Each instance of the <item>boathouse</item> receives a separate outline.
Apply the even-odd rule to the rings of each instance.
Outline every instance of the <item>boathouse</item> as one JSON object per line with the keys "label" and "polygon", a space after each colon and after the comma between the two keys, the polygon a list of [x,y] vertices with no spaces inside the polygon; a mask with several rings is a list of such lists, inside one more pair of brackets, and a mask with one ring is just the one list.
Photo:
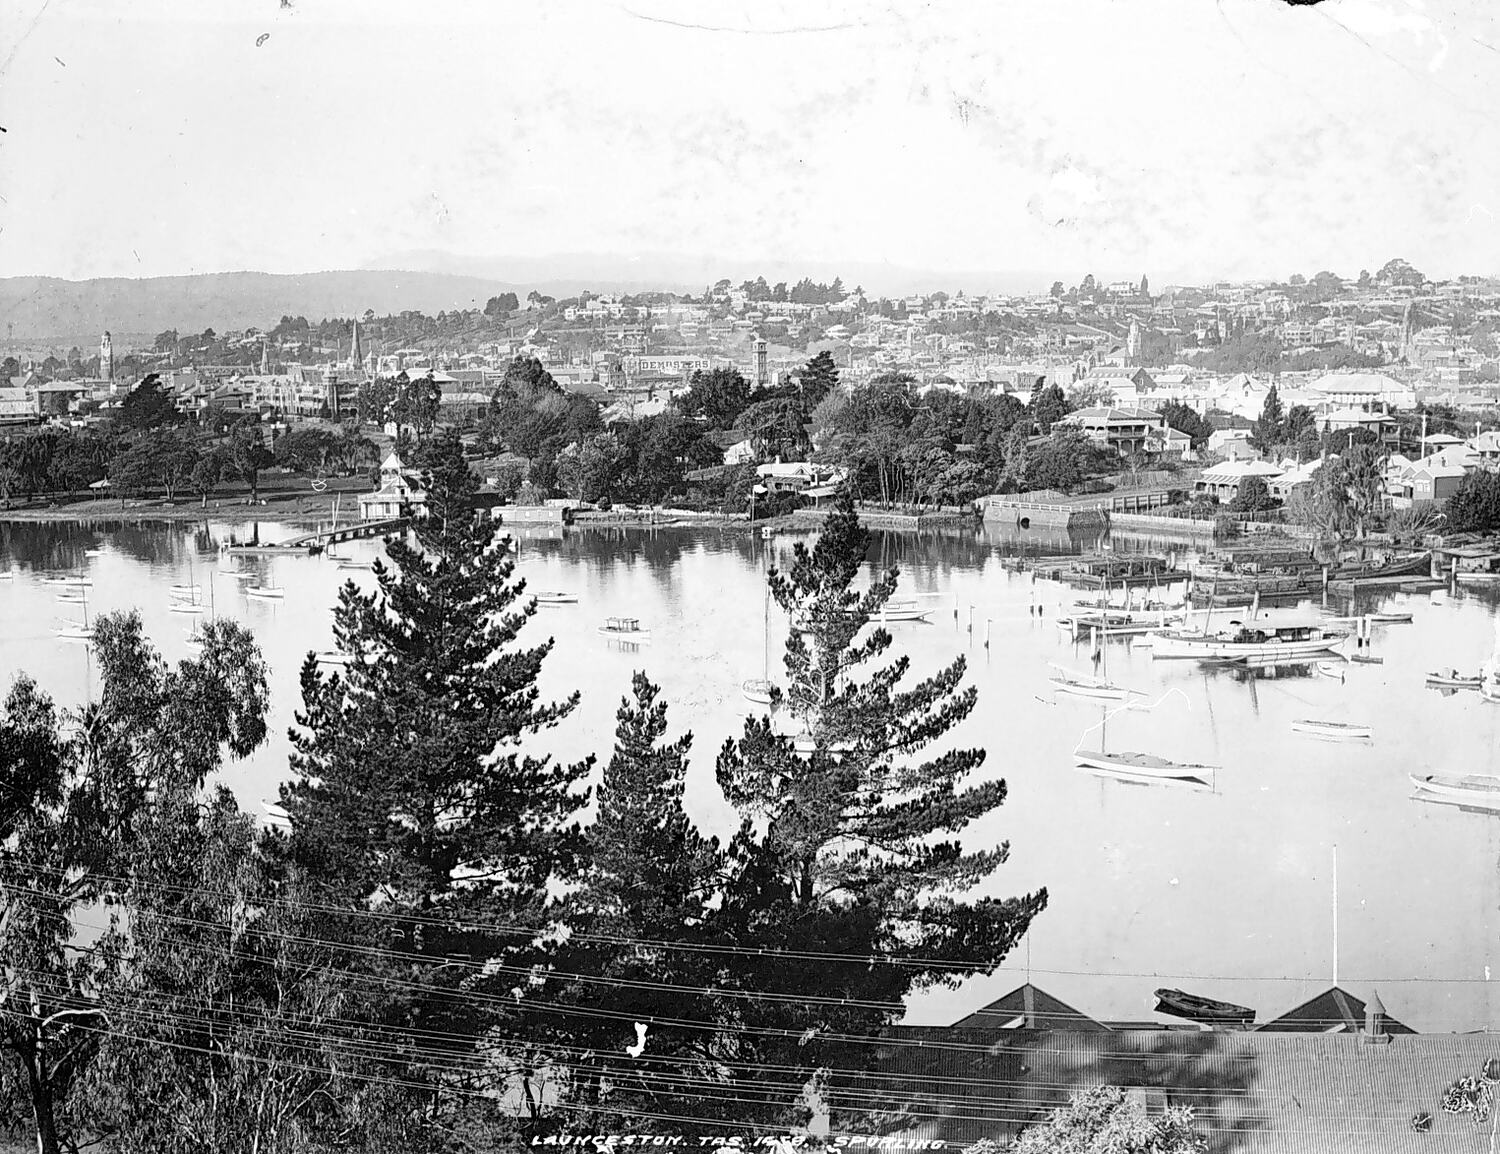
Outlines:
{"label": "boathouse", "polygon": [[947,1027],[897,1026],[884,1032],[867,1073],[830,1084],[827,1098],[837,1110],[840,1090],[850,1091],[851,1103],[878,1090],[886,1117],[901,1120],[891,1137],[939,1142],[953,1152],[986,1138],[1003,1147],[1079,1090],[1106,1085],[1119,1087],[1153,1114],[1168,1106],[1190,1106],[1211,1150],[1244,1154],[1437,1154],[1488,1154],[1491,1126],[1472,1109],[1444,1110],[1444,1102],[1454,1084],[1495,1088],[1500,1061],[1500,1035],[1492,1033],[1420,1034],[1389,1017],[1376,994],[1363,1001],[1337,985],[1263,1024],[1245,1029],[1097,1020],[1028,983]]}
{"label": "boathouse", "polygon": [[378,521],[411,516],[426,516],[426,492],[422,489],[420,478],[406,467],[398,455],[393,450],[380,465],[380,486],[375,491],[359,495],[358,500],[361,520]]}

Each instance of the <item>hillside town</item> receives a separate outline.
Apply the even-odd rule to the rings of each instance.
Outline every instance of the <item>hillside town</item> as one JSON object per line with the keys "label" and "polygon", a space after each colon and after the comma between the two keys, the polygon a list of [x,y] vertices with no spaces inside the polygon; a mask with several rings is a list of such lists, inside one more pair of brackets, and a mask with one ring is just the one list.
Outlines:
{"label": "hillside town", "polygon": [[[1438,512],[1471,476],[1500,460],[1500,281],[1470,276],[1436,283],[1396,258],[1374,273],[1294,275],[1285,282],[1152,289],[1148,282],[1053,284],[1046,294],[877,298],[841,284],[718,281],[699,297],[671,294],[493,297],[482,311],[321,319],[292,318],[231,334],[163,332],[135,347],[103,333],[97,353],[26,348],[5,358],[0,396],[0,498],[111,488],[113,496],[173,495],[198,468],[198,493],[237,479],[257,489],[260,469],[351,473],[415,452],[412,436],[439,426],[459,431],[498,500],[520,504],[663,505],[743,515],[759,494],[763,516],[815,502],[848,480],[865,501],[917,510],[962,509],[988,494],[1025,492],[1063,500],[1149,491],[1141,500],[1189,520],[1293,508],[1331,452],[1362,443],[1379,452],[1382,510]],[[171,437],[134,455],[101,437],[145,380]],[[393,511],[388,472],[361,506],[374,519]],[[51,436],[51,452],[27,442]]]}

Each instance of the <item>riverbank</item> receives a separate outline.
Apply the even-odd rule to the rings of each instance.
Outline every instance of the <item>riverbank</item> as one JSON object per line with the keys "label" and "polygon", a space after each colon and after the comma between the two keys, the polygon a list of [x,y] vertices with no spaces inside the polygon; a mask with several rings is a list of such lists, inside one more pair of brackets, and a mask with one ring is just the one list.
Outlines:
{"label": "riverbank", "polygon": [[[314,526],[331,521],[334,514],[334,493],[310,494],[271,494],[252,504],[245,498],[209,500],[206,506],[197,498],[169,501],[163,499],[145,500],[94,499],[55,505],[31,504],[0,508],[0,521],[67,523],[124,521],[193,522],[207,520],[236,523],[265,521]],[[345,499],[340,506],[340,522],[354,519],[358,511]]]}

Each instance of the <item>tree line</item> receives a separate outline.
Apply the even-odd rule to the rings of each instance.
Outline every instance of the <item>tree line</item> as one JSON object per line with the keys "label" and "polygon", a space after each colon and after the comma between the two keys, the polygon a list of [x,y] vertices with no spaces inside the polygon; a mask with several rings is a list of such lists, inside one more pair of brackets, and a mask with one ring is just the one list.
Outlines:
{"label": "tree line", "polygon": [[11,1110],[45,1154],[82,1149],[293,1152],[493,1149],[559,1131],[781,1133],[819,1118],[836,1128],[889,1129],[915,1108],[899,1087],[870,1090],[878,1038],[912,993],[995,969],[1046,906],[1046,890],[1006,898],[972,896],[1007,860],[1006,844],[967,845],[963,834],[1006,801],[1005,781],[982,773],[986,752],[942,741],[978,702],[961,657],[918,681],[873,618],[898,588],[894,568],[860,580],[870,541],[846,497],[818,539],[769,575],[769,593],[792,620],[773,708],[801,737],[753,715],[718,747],[715,780],[741,821],[727,841],[702,835],[682,809],[692,735],[674,731],[667,702],[645,671],[636,673],[602,764],[549,757],[545,735],[569,719],[579,694],[548,701],[537,685],[554,643],[534,637],[534,608],[504,538],[471,508],[477,484],[453,436],[437,436],[427,447],[430,511],[409,540],[391,539],[371,593],[346,584],[332,615],[346,669],[304,662],[281,825],[257,826],[215,776],[264,742],[270,673],[249,634],[231,621],[206,624],[202,655],[170,666],[149,643],[135,615],[110,615],[96,623],[96,700],[78,711],[60,710],[33,680],[19,678],[0,711],[0,976],[0,1073]]}

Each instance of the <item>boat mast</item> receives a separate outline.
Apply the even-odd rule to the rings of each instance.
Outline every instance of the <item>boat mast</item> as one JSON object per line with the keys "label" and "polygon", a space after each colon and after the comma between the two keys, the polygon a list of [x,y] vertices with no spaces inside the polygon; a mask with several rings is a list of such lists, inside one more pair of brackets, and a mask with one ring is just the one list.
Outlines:
{"label": "boat mast", "polygon": [[1333,853],[1333,902],[1332,915],[1333,959],[1333,985],[1338,985],[1338,861],[1337,846],[1335,842],[1332,847]]}

